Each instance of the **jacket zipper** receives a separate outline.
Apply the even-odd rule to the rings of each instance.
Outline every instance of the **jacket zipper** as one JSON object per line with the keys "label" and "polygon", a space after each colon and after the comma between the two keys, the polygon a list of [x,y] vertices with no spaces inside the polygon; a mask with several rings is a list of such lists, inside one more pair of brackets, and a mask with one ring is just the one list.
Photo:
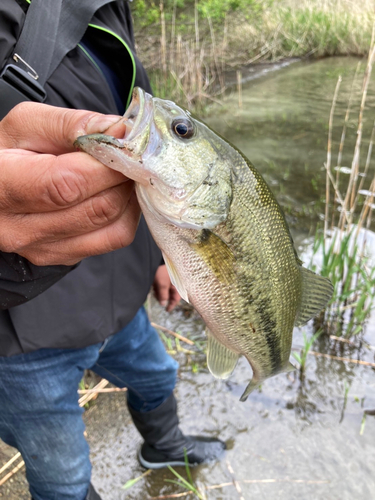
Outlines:
{"label": "jacket zipper", "polygon": [[125,41],[118,35],[112,31],[108,29],[98,25],[92,24],[90,22],[89,26],[93,28],[98,29],[107,33],[111,35],[121,42],[124,47],[128,52],[132,62],[133,70],[132,81],[130,87],[129,93],[125,107],[125,109],[127,109],[130,103],[134,86],[136,75],[136,66],[133,54],[131,50]]}

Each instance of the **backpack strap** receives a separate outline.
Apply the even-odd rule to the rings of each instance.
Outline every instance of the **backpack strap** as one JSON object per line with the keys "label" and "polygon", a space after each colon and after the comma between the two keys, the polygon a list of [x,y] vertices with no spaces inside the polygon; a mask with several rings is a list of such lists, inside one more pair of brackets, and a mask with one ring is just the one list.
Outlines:
{"label": "backpack strap", "polygon": [[92,17],[99,8],[115,0],[32,0],[29,6],[19,40],[16,45],[9,63],[5,66],[0,76],[0,119],[4,117],[14,106],[20,102],[27,100],[42,102],[46,99],[45,83],[69,51],[76,47],[83,36]]}

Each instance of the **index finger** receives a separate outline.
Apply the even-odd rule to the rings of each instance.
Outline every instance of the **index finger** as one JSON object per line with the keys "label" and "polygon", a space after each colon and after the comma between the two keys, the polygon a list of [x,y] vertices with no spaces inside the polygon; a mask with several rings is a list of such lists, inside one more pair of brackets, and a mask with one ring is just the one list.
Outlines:
{"label": "index finger", "polygon": [[40,103],[28,102],[23,102],[14,107],[0,123],[0,149],[14,148],[27,150],[41,153],[58,154],[66,153],[75,150],[73,144],[78,136],[96,133],[101,133],[120,120],[122,116],[106,115],[89,111],[61,108]]}
{"label": "index finger", "polygon": [[107,189],[125,183],[128,179],[120,173],[105,166],[95,159],[85,153],[79,152],[69,153],[58,156],[46,154],[27,153],[23,150],[0,150],[1,183],[0,188],[0,207],[4,208],[13,213],[37,213],[57,210],[73,206]]}

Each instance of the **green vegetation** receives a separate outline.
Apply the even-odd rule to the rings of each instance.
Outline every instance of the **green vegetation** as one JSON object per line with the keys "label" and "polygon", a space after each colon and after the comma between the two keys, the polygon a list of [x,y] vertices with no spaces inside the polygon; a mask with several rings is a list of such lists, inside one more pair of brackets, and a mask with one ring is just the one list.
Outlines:
{"label": "green vegetation", "polygon": [[[138,0],[132,4],[138,52],[149,72],[155,93],[161,97],[167,97],[200,111],[207,102],[217,99],[225,91],[227,74],[250,64],[296,57],[356,54],[361,55],[367,53],[370,43],[374,16],[374,0],[363,0],[359,2],[347,0],[166,0],[159,2],[152,0]],[[237,79],[242,79],[239,72]]]}
{"label": "green vegetation", "polygon": [[[319,318],[327,333],[334,333],[348,337],[356,335],[362,331],[374,305],[375,293],[375,268],[373,264],[369,265],[368,238],[367,231],[371,226],[375,192],[375,176],[369,176],[369,168],[375,134],[375,121],[370,137],[366,154],[362,153],[364,115],[366,107],[367,91],[375,58],[374,38],[370,46],[370,50],[362,87],[362,100],[360,105],[354,152],[347,183],[340,178],[342,154],[350,116],[352,95],[350,97],[342,132],[335,168],[332,168],[332,131],[335,107],[339,92],[341,81],[340,76],[337,83],[330,115],[329,126],[326,169],[326,201],[324,232],[315,239],[312,263],[320,259],[319,272],[330,279],[334,286],[334,295],[324,314]],[[313,270],[318,266],[312,265]]]}
{"label": "green vegetation", "polygon": [[300,365],[299,369],[300,373],[300,379],[303,380],[305,372],[306,362],[308,354],[315,340],[319,337],[323,330],[318,330],[315,334],[308,338],[304,330],[303,334],[304,346],[301,350],[299,355],[297,352],[293,351],[292,355]]}
{"label": "green vegetation", "polygon": [[330,279],[334,286],[334,295],[326,310],[324,320],[328,331],[337,335],[343,335],[347,338],[360,333],[364,328],[373,307],[375,296],[375,269],[367,265],[368,259],[361,252],[355,238],[357,229],[352,229],[349,233],[345,231],[341,233],[336,231],[328,246],[321,233],[315,240],[313,251],[315,255],[319,253],[323,258],[322,267],[319,272]]}
{"label": "green vegetation", "polygon": [[168,468],[174,475],[178,479],[176,480],[165,479],[165,481],[175,484],[183,488],[189,492],[191,492],[200,500],[207,500],[205,494],[201,491],[199,489],[194,483],[191,473],[186,452],[184,449],[185,464],[185,468],[187,479],[186,479],[173,468],[169,465]]}
{"label": "green vegetation", "polygon": [[127,481],[121,488],[125,490],[131,488],[135,484],[141,480],[152,472],[152,469],[148,469],[148,470],[139,476],[135,478],[133,478]]}

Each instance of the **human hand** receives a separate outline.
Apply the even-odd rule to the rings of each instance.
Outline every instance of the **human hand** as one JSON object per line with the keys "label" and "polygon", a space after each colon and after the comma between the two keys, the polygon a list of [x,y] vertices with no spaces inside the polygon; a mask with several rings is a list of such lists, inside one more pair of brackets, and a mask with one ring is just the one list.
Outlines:
{"label": "human hand", "polygon": [[161,265],[157,270],[154,281],[153,286],[155,295],[157,299],[161,306],[165,307],[168,312],[172,311],[179,302],[181,298],[177,290],[171,282],[167,269],[165,265]]}
{"label": "human hand", "polygon": [[133,240],[140,217],[140,210],[134,191],[134,183],[118,172],[106,167],[86,153],[75,151],[73,144],[76,138],[81,135],[104,132],[111,125],[119,121],[121,117],[102,115],[94,112],[64,109],[37,103],[26,102],[18,105],[0,122],[0,251],[17,253],[37,265],[72,265],[91,255],[102,254],[129,245]]}

